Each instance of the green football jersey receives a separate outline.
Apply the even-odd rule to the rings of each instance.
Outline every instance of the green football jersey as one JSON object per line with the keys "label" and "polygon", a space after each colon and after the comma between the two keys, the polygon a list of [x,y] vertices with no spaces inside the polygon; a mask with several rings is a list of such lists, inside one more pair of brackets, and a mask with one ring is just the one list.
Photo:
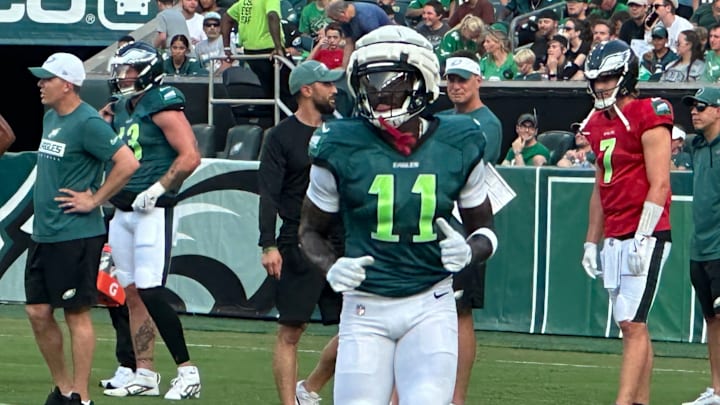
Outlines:
{"label": "green football jersey", "polygon": [[133,110],[130,106],[130,97],[124,97],[117,101],[114,108],[113,126],[122,140],[132,149],[136,158],[140,161],[140,166],[123,190],[137,193],[143,191],[160,179],[167,171],[178,154],[168,142],[162,130],[152,120],[153,114],[166,110],[183,110],[185,103],[185,97],[179,89],[171,86],[152,87],[142,97]]}
{"label": "green football jersey", "polygon": [[41,243],[52,243],[91,237],[105,234],[105,227],[99,207],[86,214],[65,214],[54,197],[61,195],[58,190],[64,188],[80,191],[90,190],[95,191],[100,187],[105,165],[122,145],[112,128],[104,121],[93,107],[83,102],[72,113],[61,116],[51,109],[46,112],[43,121],[43,132],[37,156],[37,175],[33,194],[34,214],[32,240]]}
{"label": "green football jersey", "polygon": [[465,115],[445,115],[429,121],[429,127],[410,156],[405,156],[381,138],[380,131],[364,119],[346,119],[327,122],[311,137],[309,152],[314,164],[330,170],[335,175],[340,201],[340,210],[345,228],[345,257],[374,256],[375,264],[366,268],[366,278],[358,290],[391,297],[409,296],[426,290],[451,274],[442,267],[439,243],[445,236],[438,233],[434,223],[436,218],[451,218],[454,205],[472,170],[482,159],[485,147],[485,138],[476,121]]}

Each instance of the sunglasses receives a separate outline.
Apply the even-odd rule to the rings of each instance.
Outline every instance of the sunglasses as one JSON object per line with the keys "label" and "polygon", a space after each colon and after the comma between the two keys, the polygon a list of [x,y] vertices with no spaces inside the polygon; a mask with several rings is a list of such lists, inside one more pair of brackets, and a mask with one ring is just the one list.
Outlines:
{"label": "sunglasses", "polygon": [[653,4],[652,7],[656,10],[660,8],[660,7],[664,7],[667,5],[663,4]]}
{"label": "sunglasses", "polygon": [[218,27],[221,25],[218,23],[205,23],[204,26],[207,27]]}
{"label": "sunglasses", "polygon": [[705,103],[697,102],[692,105],[692,108],[696,109],[697,111],[701,113],[711,106]]}
{"label": "sunglasses", "polygon": [[563,27],[563,30],[568,31],[575,31],[575,27],[571,27],[565,26],[567,27]]}

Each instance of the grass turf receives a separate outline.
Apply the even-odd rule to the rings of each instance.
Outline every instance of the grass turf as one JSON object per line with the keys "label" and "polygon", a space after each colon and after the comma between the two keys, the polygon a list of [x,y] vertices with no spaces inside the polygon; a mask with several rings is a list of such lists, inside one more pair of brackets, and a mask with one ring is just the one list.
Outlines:
{"label": "grass turf", "polygon": [[[468,397],[467,405],[524,404],[591,404],[608,405],[613,403],[619,371],[621,343],[618,339],[601,339],[478,331],[477,336],[478,352]],[[192,358],[200,367],[203,386],[201,399],[193,402],[217,405],[262,405],[278,403],[271,366],[276,324],[272,322],[192,316],[182,316]],[[35,344],[21,305],[0,305],[0,345],[2,349],[0,373],[0,403],[16,405],[42,404],[52,384],[48,371]],[[693,399],[710,382],[705,345],[655,342],[656,357],[652,391],[652,403],[659,405],[676,405]],[[168,402],[159,397],[117,398],[104,397],[96,381],[111,376],[116,366],[114,355],[114,332],[105,309],[93,309],[97,338],[91,381],[91,395],[97,405],[158,404]],[[299,358],[299,375],[304,376],[313,368],[325,343],[336,332],[336,328],[312,324],[301,340]],[[163,377],[161,384],[162,395],[168,389],[170,380],[175,376],[175,368],[164,345],[159,341],[156,350],[157,369]],[[332,383],[321,392],[324,405],[332,404]],[[65,330],[61,317],[57,311],[58,318]]]}

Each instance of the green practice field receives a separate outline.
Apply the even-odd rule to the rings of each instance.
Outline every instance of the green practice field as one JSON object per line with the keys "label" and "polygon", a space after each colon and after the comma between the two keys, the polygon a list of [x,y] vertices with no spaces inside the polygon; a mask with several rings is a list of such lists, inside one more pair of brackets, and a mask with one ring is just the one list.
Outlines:
{"label": "green practice field", "polygon": [[[621,341],[614,340],[488,332],[478,332],[478,353],[468,400],[468,405],[523,404],[594,404],[609,405],[613,403],[619,370]],[[192,358],[200,367],[203,386],[201,400],[190,402],[217,405],[265,405],[278,403],[271,368],[275,324],[271,322],[189,316],[182,316]],[[42,404],[51,386],[49,373],[34,342],[28,322],[21,305],[0,305],[0,365],[0,404],[33,405]],[[655,343],[656,358],[652,392],[652,403],[658,405],[676,405],[694,399],[710,381],[705,346],[699,344]],[[159,397],[117,398],[103,397],[102,390],[97,384],[100,378],[108,378],[116,368],[114,357],[114,334],[107,311],[99,308],[94,310],[97,340],[92,379],[91,393],[97,405],[159,404],[168,402]],[[312,324],[300,344],[300,376],[306,375],[318,359],[320,350],[336,329]],[[163,395],[176,372],[165,347],[160,341],[156,348],[157,367],[162,376],[161,389]],[[332,404],[330,384],[321,392],[323,405]]]}

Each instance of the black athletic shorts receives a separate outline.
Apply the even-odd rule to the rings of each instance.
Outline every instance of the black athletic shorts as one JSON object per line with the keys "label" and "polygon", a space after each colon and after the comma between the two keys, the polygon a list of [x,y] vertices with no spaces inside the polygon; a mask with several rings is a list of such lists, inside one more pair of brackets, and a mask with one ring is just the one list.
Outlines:
{"label": "black athletic shorts", "polygon": [[279,313],[278,323],[292,326],[296,326],[307,323],[310,319],[317,304],[324,325],[338,324],[342,307],[342,296],[334,291],[327,282],[323,273],[305,259],[297,244],[279,245],[279,250],[282,257],[281,279],[276,281],[276,306]]}
{"label": "black athletic shorts", "polygon": [[[458,309],[479,309],[484,307],[484,291],[486,268],[486,263],[483,263],[476,268],[468,267],[453,275],[453,289],[456,293],[456,302]],[[462,294],[458,297],[458,291],[462,291]]]}
{"label": "black athletic shorts", "polygon": [[715,302],[720,296],[720,260],[700,261],[696,261],[690,260],[690,274],[691,282],[695,290],[697,299],[702,309],[703,315],[707,318],[713,318],[716,314],[720,313],[720,300],[716,306]]}
{"label": "black athletic shorts", "polygon": [[104,234],[99,236],[54,243],[39,243],[31,242],[28,252],[25,274],[25,291],[27,304],[49,304],[54,308],[76,309],[97,304],[97,293],[96,282],[101,252],[106,238]]}

